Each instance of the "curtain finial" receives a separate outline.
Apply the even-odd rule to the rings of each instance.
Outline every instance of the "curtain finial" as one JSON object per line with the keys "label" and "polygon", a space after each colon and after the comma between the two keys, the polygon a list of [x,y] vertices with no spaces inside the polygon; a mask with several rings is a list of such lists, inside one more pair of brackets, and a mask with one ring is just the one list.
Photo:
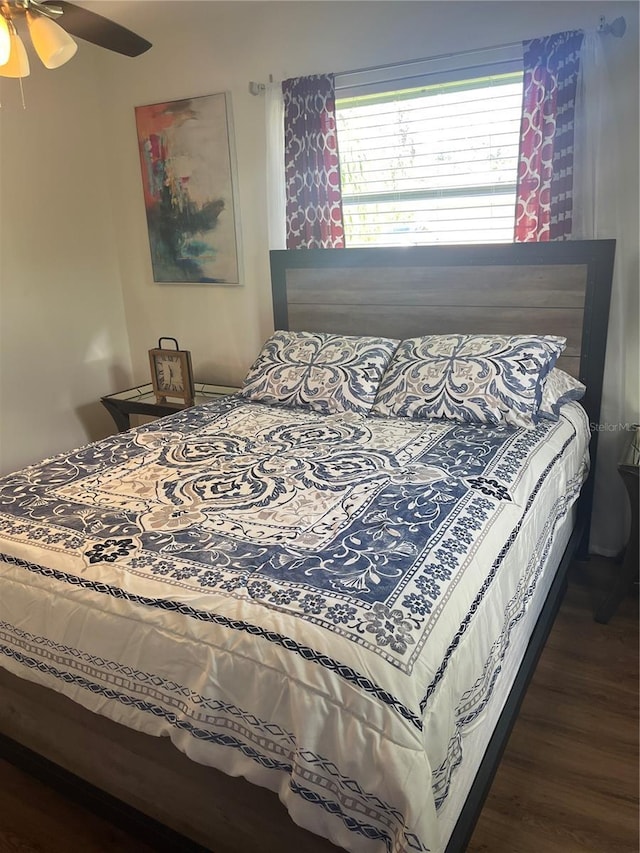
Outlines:
{"label": "curtain finial", "polygon": [[626,20],[622,16],[617,18],[610,24],[606,22],[605,16],[601,16],[599,20],[598,32],[602,34],[609,34],[617,38],[621,38],[626,31]]}

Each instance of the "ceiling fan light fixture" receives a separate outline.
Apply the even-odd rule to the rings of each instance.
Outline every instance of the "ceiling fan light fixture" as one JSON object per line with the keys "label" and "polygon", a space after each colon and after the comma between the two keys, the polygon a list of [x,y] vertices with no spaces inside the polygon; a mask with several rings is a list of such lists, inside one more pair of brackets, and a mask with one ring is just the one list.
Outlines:
{"label": "ceiling fan light fixture", "polygon": [[29,62],[26,50],[23,42],[18,34],[12,21],[8,21],[8,26],[10,37],[10,53],[8,61],[4,64],[0,66],[0,76],[12,78],[21,78],[29,76],[30,72]]}
{"label": "ceiling fan light fixture", "polygon": [[9,28],[6,20],[0,12],[0,66],[5,65],[9,60],[11,49],[11,38]]}
{"label": "ceiling fan light fixture", "polygon": [[60,67],[72,58],[78,49],[76,43],[63,28],[47,17],[27,10],[26,16],[29,32],[33,46],[40,59],[46,68],[53,69]]}

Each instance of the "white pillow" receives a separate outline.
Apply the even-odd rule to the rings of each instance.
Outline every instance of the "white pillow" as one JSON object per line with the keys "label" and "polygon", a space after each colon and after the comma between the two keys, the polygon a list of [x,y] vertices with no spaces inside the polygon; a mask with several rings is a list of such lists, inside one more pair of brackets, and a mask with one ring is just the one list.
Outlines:
{"label": "white pillow", "polygon": [[560,409],[563,405],[573,400],[580,400],[586,392],[586,386],[569,374],[558,368],[554,368],[548,375],[544,384],[541,403],[537,413],[537,419],[557,421],[559,417]]}
{"label": "white pillow", "polygon": [[456,335],[450,334],[408,339],[402,341],[381,381],[373,410],[374,414],[420,418],[444,418],[456,421],[496,424],[503,423],[533,428],[541,401],[544,381],[566,344],[566,339],[554,336]]}
{"label": "white pillow", "polygon": [[278,331],[266,341],[244,380],[241,395],[252,400],[278,405],[301,407],[324,413],[352,411],[367,415],[373,405],[380,380],[398,345],[399,340],[361,336],[347,336],[324,333]]}

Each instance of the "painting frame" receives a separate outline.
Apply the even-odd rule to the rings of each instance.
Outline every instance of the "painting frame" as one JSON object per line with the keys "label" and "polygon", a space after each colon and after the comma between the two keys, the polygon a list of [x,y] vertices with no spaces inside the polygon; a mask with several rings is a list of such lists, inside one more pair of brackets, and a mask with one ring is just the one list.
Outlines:
{"label": "painting frame", "polygon": [[134,109],[153,281],[159,283],[222,285],[241,285],[240,237],[234,140],[230,92],[221,92],[137,106]]}

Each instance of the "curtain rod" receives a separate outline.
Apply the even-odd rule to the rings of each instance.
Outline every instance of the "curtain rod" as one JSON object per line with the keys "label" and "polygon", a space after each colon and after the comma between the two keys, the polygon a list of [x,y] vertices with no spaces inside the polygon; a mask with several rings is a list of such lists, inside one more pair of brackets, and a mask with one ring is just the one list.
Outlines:
{"label": "curtain rod", "polygon": [[[466,51],[446,53],[434,56],[403,61],[348,70],[349,71],[334,72],[334,77],[344,77],[374,71],[397,68],[403,68],[411,65],[434,61],[456,57],[460,57],[478,53],[501,49],[508,49],[522,44],[522,40],[505,44],[498,45],[491,47],[487,47],[471,49]],[[252,81],[249,84],[249,92],[253,95],[259,95],[265,92],[265,84]]]}
{"label": "curtain rod", "polygon": [[[445,53],[434,56],[360,68],[335,73],[335,77],[342,77],[374,71],[395,68],[399,68],[422,63],[446,59],[511,48],[522,45],[523,40],[486,47],[470,49],[466,51]],[[624,17],[619,17],[609,24],[604,16],[600,16],[597,31],[603,35],[611,35],[620,39],[626,31],[626,21]],[[249,84],[249,92],[256,96],[264,93],[266,88],[265,84],[252,81]],[[273,76],[269,74],[270,82],[273,82]]]}
{"label": "curtain rod", "polygon": [[[409,65],[465,56],[480,53],[521,46],[524,40],[478,48],[473,48],[465,51],[445,53],[433,56],[385,64],[359,68],[335,73],[335,76],[347,76],[353,74],[359,74],[379,70],[409,66]],[[617,18],[610,25],[606,21],[605,16],[600,16],[597,31],[604,35],[610,34],[618,38],[622,37],[626,29],[626,21],[624,17]]]}
{"label": "curtain rod", "polygon": [[427,57],[353,69],[339,72],[335,72],[334,76],[338,77],[342,77],[354,74],[358,74],[387,69],[406,67],[411,65],[470,55],[502,49],[507,49],[522,45],[522,41],[515,41],[515,42],[479,48],[475,48],[464,51],[444,53]]}

